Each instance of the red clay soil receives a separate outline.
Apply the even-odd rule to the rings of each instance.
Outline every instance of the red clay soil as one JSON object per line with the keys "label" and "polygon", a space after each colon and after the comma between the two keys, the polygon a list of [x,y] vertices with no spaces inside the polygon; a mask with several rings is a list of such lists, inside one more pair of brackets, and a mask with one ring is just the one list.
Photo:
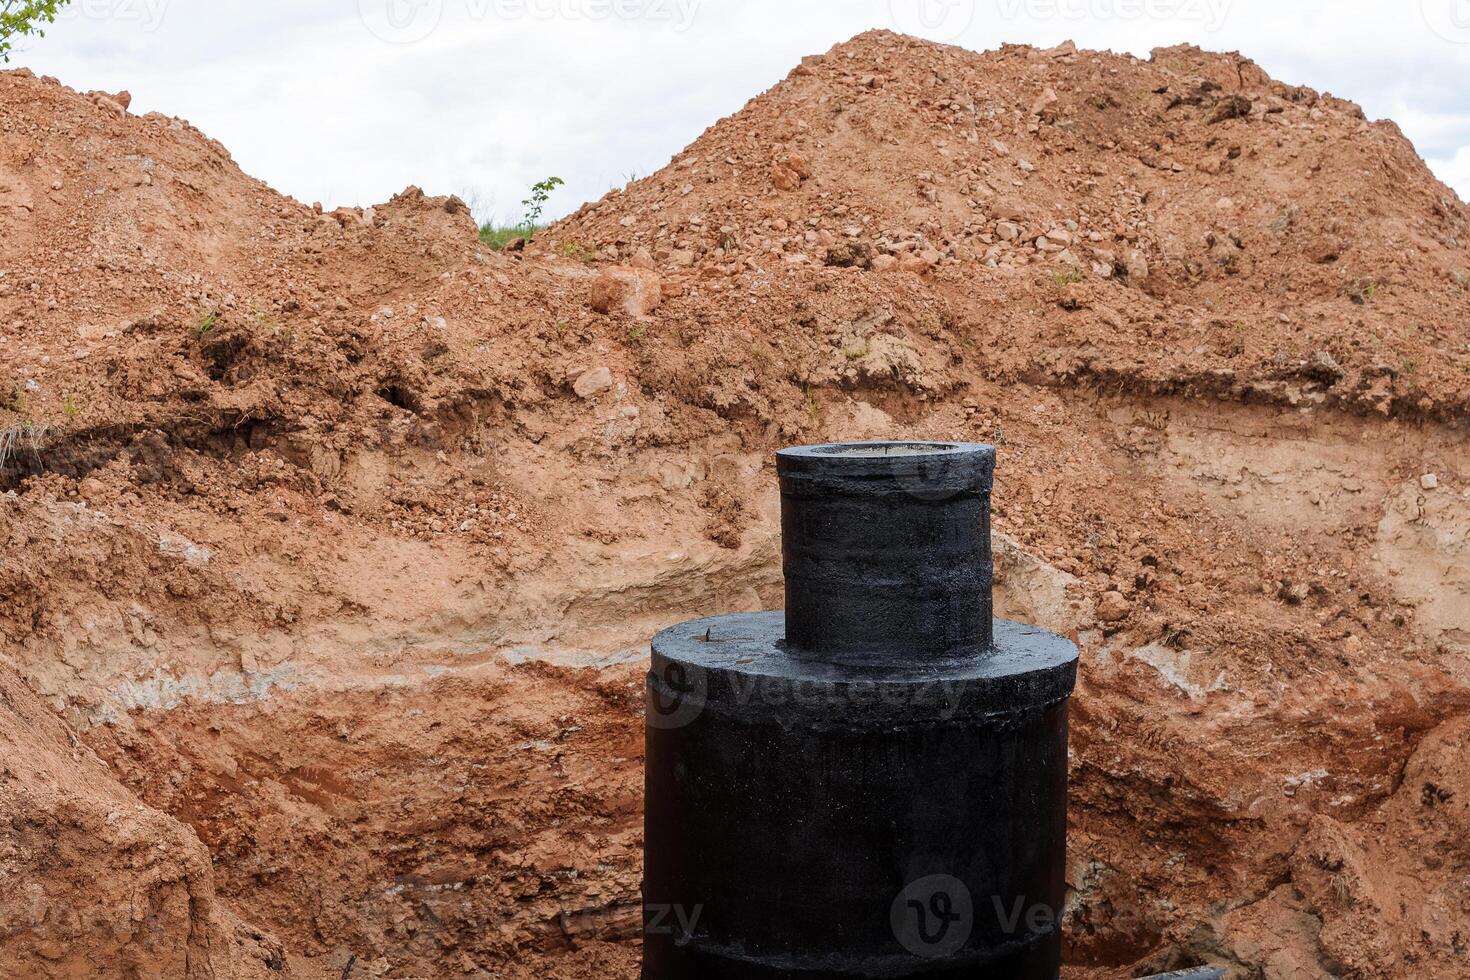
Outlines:
{"label": "red clay soil", "polygon": [[700,614],[778,607],[780,578],[772,452],[784,444],[868,437],[965,438],[998,444],[999,608],[1077,637],[1084,655],[1074,715],[1067,977],[1100,980],[1211,962],[1244,979],[1470,977],[1470,210],[1430,174],[1397,129],[1336,98],[1274,82],[1243,57],[1167,48],[1149,60],[1063,48],[977,54],[874,32],[812,59],[651,176],[585,207],[516,253],[486,250],[463,203],[410,189],[379,208],[321,213],[242,175],[223,148],[178,119],[128,114],[125,97],[77,93],[23,71],[0,73],[0,887],[0,977],[634,978],[641,843],[641,653],[655,628]]}

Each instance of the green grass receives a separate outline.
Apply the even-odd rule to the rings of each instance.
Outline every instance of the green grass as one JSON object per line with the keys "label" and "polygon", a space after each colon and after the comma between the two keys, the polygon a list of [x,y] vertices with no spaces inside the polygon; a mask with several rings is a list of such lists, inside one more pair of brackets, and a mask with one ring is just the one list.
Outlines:
{"label": "green grass", "polygon": [[529,239],[544,229],[546,225],[518,225],[498,227],[492,222],[484,225],[480,228],[479,236],[481,241],[493,250],[499,250],[515,238],[522,237]]}
{"label": "green grass", "polygon": [[561,244],[557,251],[561,255],[566,258],[585,263],[590,262],[591,258],[591,253],[581,245],[575,242],[569,241]]}
{"label": "green grass", "polygon": [[1365,305],[1373,299],[1379,287],[1377,282],[1371,279],[1359,279],[1348,289],[1348,296],[1353,302],[1359,305]]}
{"label": "green grass", "polygon": [[807,410],[813,422],[819,421],[822,413],[822,408],[813,392],[809,388],[804,390],[804,396]]}

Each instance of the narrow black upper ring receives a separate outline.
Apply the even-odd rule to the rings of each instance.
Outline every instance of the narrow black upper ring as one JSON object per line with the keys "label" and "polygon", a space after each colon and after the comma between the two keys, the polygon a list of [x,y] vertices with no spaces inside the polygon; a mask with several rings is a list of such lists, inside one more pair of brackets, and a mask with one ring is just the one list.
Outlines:
{"label": "narrow black upper ring", "polygon": [[781,450],[777,454],[778,473],[784,479],[799,482],[805,479],[852,481],[895,481],[902,485],[911,481],[915,487],[989,490],[992,485],[996,460],[995,446],[972,443],[904,440],[804,446]]}

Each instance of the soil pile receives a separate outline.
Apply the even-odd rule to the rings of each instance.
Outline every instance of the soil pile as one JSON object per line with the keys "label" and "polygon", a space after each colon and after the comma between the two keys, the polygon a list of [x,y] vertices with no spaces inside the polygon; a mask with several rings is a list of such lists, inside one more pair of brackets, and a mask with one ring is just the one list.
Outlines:
{"label": "soil pile", "polygon": [[1462,418],[1470,390],[1458,315],[1466,305],[1467,208],[1429,172],[1392,122],[1369,123],[1354,104],[1273,81],[1248,60],[1185,48],[1158,50],[1150,62],[1062,47],[1045,52],[1018,46],[985,55],[874,33],[800,65],[783,83],[704,135],[660,173],[582,209],[547,235],[550,250],[609,259],[643,257],[671,272],[687,268],[718,292],[720,275],[780,275],[816,265],[928,275],[934,292],[1004,309],[983,354],[986,371],[1053,386],[1079,384],[1374,412],[1393,417]]}
{"label": "soil pile", "polygon": [[587,978],[636,975],[643,647],[654,628],[697,615],[780,605],[773,450],[785,444],[865,437],[964,438],[998,443],[999,608],[1077,637],[1085,652],[1074,725],[1069,977],[1116,977],[1209,961],[1250,977],[1460,977],[1470,930],[1470,723],[1469,210],[1431,176],[1398,131],[1338,99],[1272,81],[1246,59],[1178,48],[1141,60],[1063,48],[975,54],[875,32],[805,62],[785,81],[712,129],[662,171],[584,208],[518,252],[488,252],[462,203],[410,189],[382,207],[328,212],[287,199],[240,173],[224,149],[178,119],[128,114],[125,99],[8,71],[0,75],[0,649],[3,659],[0,879],[25,882],[0,943],[0,968],[17,975],[304,976]]}

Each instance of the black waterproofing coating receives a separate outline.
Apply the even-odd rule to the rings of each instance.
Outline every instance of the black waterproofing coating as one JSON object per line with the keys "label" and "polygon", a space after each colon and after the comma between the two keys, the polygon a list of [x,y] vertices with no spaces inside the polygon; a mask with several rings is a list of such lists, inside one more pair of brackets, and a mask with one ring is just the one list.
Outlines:
{"label": "black waterproofing coating", "polygon": [[965,978],[969,980],[1055,980],[1059,976],[1066,837],[1067,703],[1075,684],[1077,652],[1072,643],[1036,628],[993,619],[990,509],[995,449],[967,444],[877,443],[797,448],[780,452],[786,612],[725,616],[684,624],[655,637],[648,686],[643,980],[837,980],[841,978]]}

